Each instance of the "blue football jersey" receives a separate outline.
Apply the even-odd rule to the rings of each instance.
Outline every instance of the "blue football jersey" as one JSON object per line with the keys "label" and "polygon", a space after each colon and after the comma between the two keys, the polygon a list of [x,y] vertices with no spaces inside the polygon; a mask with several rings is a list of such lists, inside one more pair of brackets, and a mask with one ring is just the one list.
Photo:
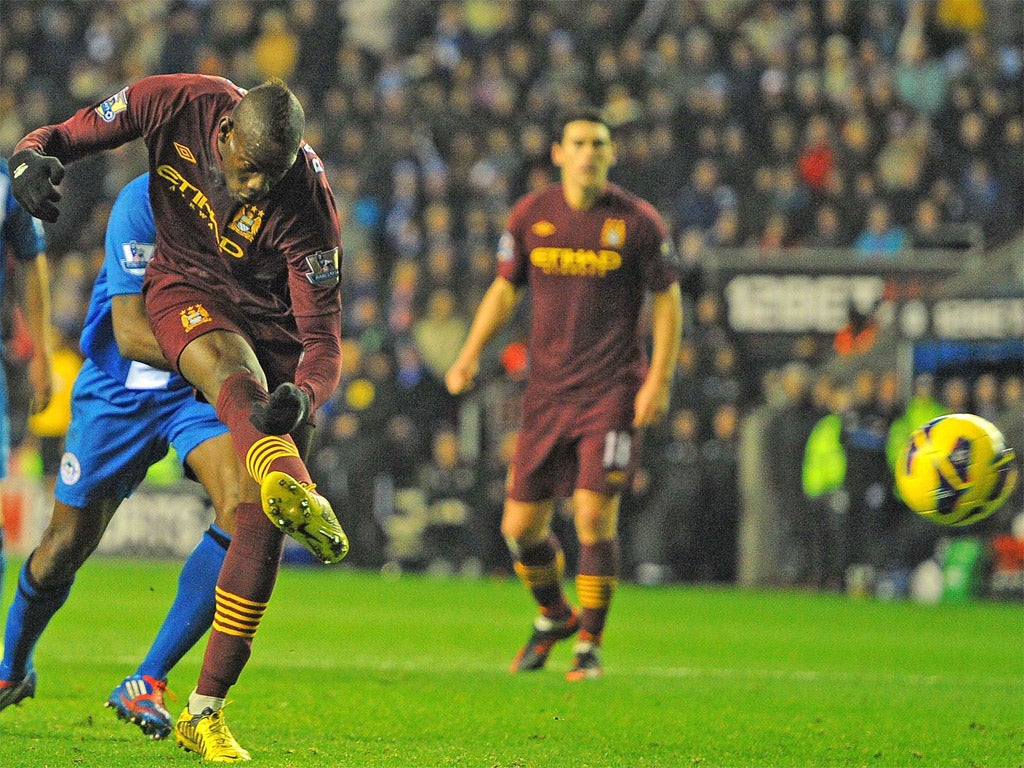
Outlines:
{"label": "blue football jersey", "polygon": [[65,440],[65,451],[54,492],[60,502],[80,509],[100,500],[119,502],[131,494],[144,478],[148,468],[165,455],[171,444],[183,461],[197,445],[227,432],[211,405],[196,400],[190,386],[179,376],[121,357],[113,332],[111,300],[114,296],[141,294],[145,270],[155,251],[156,230],[148,193],[148,173],[127,184],[116,199],[108,220],[104,263],[95,282],[80,345],[86,358],[72,391],[72,418]]}
{"label": "blue football jersey", "polygon": [[141,294],[145,270],[155,251],[156,227],[148,192],[148,172],[129,182],[119,194],[111,210],[106,233],[104,262],[95,282],[80,341],[82,352],[109,376],[129,389],[162,389],[188,386],[181,377],[159,370],[140,362],[127,360],[121,356],[113,332],[111,302],[113,295]]}

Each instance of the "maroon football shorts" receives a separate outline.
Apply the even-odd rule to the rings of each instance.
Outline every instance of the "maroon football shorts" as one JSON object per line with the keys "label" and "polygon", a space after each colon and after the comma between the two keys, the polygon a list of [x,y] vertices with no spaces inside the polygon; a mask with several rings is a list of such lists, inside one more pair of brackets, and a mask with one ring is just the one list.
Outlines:
{"label": "maroon football shorts", "polygon": [[151,270],[145,292],[146,310],[156,337],[166,357],[177,374],[179,357],[186,346],[195,339],[213,330],[226,330],[240,335],[250,343],[268,380],[268,389],[272,391],[280,382],[293,381],[302,348],[293,325],[282,323],[276,318],[246,317],[232,304],[211,290],[205,290],[184,282],[179,275]]}
{"label": "maroon football shorts", "polygon": [[582,399],[577,402],[563,402],[527,395],[523,398],[523,416],[508,480],[508,496],[515,501],[531,502],[570,497],[575,489],[584,489],[611,496],[621,492],[632,474],[639,451],[638,435],[632,425],[636,386],[618,385],[596,399]]}

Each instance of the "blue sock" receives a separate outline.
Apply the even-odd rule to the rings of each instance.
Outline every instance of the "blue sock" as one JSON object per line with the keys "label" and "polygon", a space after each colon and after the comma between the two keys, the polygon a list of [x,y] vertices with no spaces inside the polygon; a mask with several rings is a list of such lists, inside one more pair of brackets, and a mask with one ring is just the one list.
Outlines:
{"label": "blue sock", "polygon": [[170,670],[199,640],[211,626],[215,610],[215,588],[231,537],[212,524],[184,563],[179,579],[177,595],[147,655],[138,668],[137,674],[151,676],[159,680],[166,679]]}
{"label": "blue sock", "polygon": [[32,668],[32,659],[38,640],[53,616],[67,600],[74,580],[53,588],[41,588],[33,583],[29,570],[31,555],[21,570],[16,594],[7,615],[4,656],[0,666],[0,680],[21,680]]}

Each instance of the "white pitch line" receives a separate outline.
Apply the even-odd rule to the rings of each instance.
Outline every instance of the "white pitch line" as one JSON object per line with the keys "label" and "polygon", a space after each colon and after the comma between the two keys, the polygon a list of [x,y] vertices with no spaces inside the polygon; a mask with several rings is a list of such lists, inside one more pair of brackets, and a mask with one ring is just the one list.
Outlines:
{"label": "white pitch line", "polygon": [[[913,673],[841,670],[800,670],[704,667],[681,667],[615,665],[613,658],[605,674],[611,678],[646,677],[660,679],[700,679],[773,680],[801,682],[809,684],[866,681],[933,687],[965,684],[993,688],[1011,687],[1020,691],[1024,685],[1024,678],[1009,676],[983,676],[943,674],[927,675]],[[274,655],[256,650],[249,663],[251,667],[323,670],[343,670],[450,674],[469,673],[489,673],[507,677],[507,662],[501,660],[493,663],[468,659],[439,659],[431,657],[410,657],[392,659],[366,655],[351,655],[342,660],[311,659],[298,652]],[[61,661],[86,664],[107,663],[134,668],[139,657],[119,655],[115,656],[76,655],[61,651]]]}

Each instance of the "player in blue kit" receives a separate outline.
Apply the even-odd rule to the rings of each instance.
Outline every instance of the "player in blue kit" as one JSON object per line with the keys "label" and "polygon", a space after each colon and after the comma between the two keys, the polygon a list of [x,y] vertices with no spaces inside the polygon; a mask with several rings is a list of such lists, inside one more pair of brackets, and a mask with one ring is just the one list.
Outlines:
{"label": "player in blue kit", "polygon": [[172,444],[188,470],[209,492],[215,511],[215,520],[184,564],[176,597],[150,651],[137,670],[114,689],[106,703],[123,719],[133,722],[154,739],[167,737],[174,723],[162,702],[168,671],[210,628],[215,608],[215,586],[233,530],[239,490],[239,469],[227,428],[219,421],[212,406],[196,400],[191,385],[170,371],[147,321],[141,290],[146,267],[155,249],[156,230],[145,173],[124,187],[112,208],[106,235],[106,259],[95,283],[81,339],[85,361],[72,391],[72,416],[55,491],[54,513],[41,541],[22,568],[17,594],[7,617],[4,658],[0,664],[0,710],[35,694],[37,677],[31,657],[46,624],[67,599],[76,572],[98,544],[117,507],[139,485],[151,465],[162,458]]}
{"label": "player in blue kit", "polygon": [[[29,378],[33,393],[31,409],[35,413],[43,410],[49,402],[52,390],[52,343],[50,335],[50,314],[48,268],[44,250],[43,230],[39,221],[33,219],[16,201],[11,193],[7,159],[0,158],[0,260],[10,253],[18,267],[16,275],[24,285],[24,294],[19,300],[33,344],[33,354],[29,364]],[[7,397],[7,386],[4,368],[0,364],[0,479],[7,477],[10,446],[10,428]],[[0,506],[0,599],[3,593],[3,579],[6,563],[4,549],[3,511]],[[6,271],[0,261],[0,300],[9,301],[9,289],[4,284]],[[0,339],[0,354],[4,348]]]}

